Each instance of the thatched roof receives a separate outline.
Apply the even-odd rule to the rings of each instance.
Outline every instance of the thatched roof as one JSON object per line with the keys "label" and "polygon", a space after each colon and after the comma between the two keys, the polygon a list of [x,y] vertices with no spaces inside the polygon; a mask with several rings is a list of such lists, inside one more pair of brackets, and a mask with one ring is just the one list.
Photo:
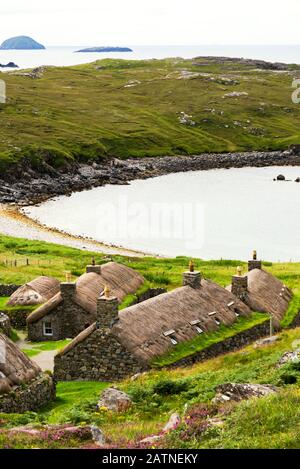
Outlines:
{"label": "thatched roof", "polygon": [[[189,286],[182,287],[134,305],[119,312],[119,320],[112,328],[111,332],[120,342],[126,348],[140,360],[148,362],[156,356],[160,356],[173,346],[170,339],[175,338],[178,343],[191,339],[199,334],[199,328],[203,333],[218,330],[217,320],[220,324],[231,325],[237,320],[237,315],[249,316],[252,312],[244,303],[234,297],[230,292],[218,285],[208,280],[202,280],[200,289],[195,289]],[[65,355],[94,332],[97,324],[93,324],[79,335],[57,354]]]}
{"label": "thatched roof", "polygon": [[[76,282],[76,289],[74,297],[74,301],[85,310],[90,313],[96,313],[97,304],[97,300],[103,291],[106,285],[110,288],[112,296],[116,296],[120,303],[126,295],[133,293],[144,283],[144,279],[139,273],[128,267],[118,263],[110,262],[101,267],[101,275],[92,272],[83,274]],[[28,316],[27,321],[29,323],[35,322],[54,310],[56,306],[62,302],[62,297],[60,292],[57,295],[41,306]]]}
{"label": "thatched roof", "polygon": [[[280,322],[283,318],[288,308],[292,296],[292,292],[276,277],[262,269],[254,269],[247,273],[248,281],[248,292],[243,301],[254,311],[263,312],[272,314],[275,326],[279,326]],[[229,290],[232,288],[229,285]]]}
{"label": "thatched roof", "polygon": [[217,330],[220,324],[231,325],[237,320],[237,315],[248,316],[252,313],[247,306],[237,299],[229,292],[220,286],[208,280],[202,280],[200,288],[196,289],[186,286],[148,300],[123,310],[119,312],[119,321],[112,327],[112,332],[124,346],[132,352],[137,358],[147,362],[156,356],[160,356],[173,346],[171,341],[174,337],[178,343],[191,339],[203,331],[203,333]]}
{"label": "thatched roof", "polygon": [[59,288],[60,284],[58,280],[54,278],[45,276],[41,276],[26,284],[22,286],[13,293],[8,301],[8,305],[12,306],[21,305],[35,305],[43,303],[47,301],[59,292]]}
{"label": "thatched roof", "polygon": [[41,373],[41,369],[16,346],[7,336],[0,334],[0,395],[12,391],[17,386],[29,382],[35,378]]}

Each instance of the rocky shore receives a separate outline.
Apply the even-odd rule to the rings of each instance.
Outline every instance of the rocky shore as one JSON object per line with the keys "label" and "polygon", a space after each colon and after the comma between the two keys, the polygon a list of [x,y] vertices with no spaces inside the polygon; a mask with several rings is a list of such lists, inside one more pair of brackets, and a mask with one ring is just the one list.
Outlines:
{"label": "rocky shore", "polygon": [[249,166],[254,167],[300,165],[300,149],[295,147],[285,151],[233,153],[219,154],[204,154],[192,156],[181,156],[138,158],[123,160],[108,158],[90,165],[77,163],[68,166],[58,170],[45,163],[39,170],[32,168],[25,160],[21,166],[15,167],[13,171],[0,176],[0,203],[15,204],[22,206],[37,203],[54,196],[70,194],[76,191],[80,191],[108,184],[117,184],[124,185],[135,179],[144,179],[172,173],[180,172],[226,168],[239,168]]}

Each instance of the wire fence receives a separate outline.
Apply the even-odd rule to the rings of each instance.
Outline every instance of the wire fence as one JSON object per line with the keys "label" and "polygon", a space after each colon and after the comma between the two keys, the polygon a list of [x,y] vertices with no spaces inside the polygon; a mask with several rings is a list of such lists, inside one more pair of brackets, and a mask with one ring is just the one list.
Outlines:
{"label": "wire fence", "polygon": [[11,268],[15,267],[28,266],[48,266],[53,265],[57,266],[59,264],[64,265],[64,260],[62,259],[58,259],[52,260],[52,259],[28,258],[1,258],[0,256],[0,265]]}

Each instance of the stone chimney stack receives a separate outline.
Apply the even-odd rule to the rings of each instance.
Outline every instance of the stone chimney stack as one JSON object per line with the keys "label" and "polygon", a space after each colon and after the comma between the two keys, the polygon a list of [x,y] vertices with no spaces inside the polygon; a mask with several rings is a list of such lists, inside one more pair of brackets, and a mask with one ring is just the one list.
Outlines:
{"label": "stone chimney stack", "polygon": [[251,270],[258,269],[262,269],[262,262],[261,260],[257,260],[257,252],[255,249],[253,252],[253,256],[252,260],[249,260],[248,263],[248,271],[250,272]]}
{"label": "stone chimney stack", "polygon": [[60,285],[60,289],[63,300],[69,300],[73,299],[76,291],[76,283],[72,282],[62,282]]}
{"label": "stone chimney stack", "polygon": [[98,298],[97,303],[97,328],[110,328],[114,322],[118,319],[118,306],[119,306],[117,297],[110,296],[110,291],[108,287],[105,286],[104,295]]}
{"label": "stone chimney stack", "polygon": [[201,274],[199,271],[195,271],[194,269],[194,265],[193,261],[190,261],[189,266],[189,271],[184,272],[183,275],[183,286],[189,286],[193,288],[200,288],[201,286]]}
{"label": "stone chimney stack", "polygon": [[88,265],[86,268],[86,273],[95,273],[99,275],[101,275],[101,265],[96,265],[95,260],[93,257],[91,265]]}
{"label": "stone chimney stack", "polygon": [[241,299],[247,293],[248,287],[248,277],[242,275],[242,268],[238,266],[237,270],[237,274],[232,277],[232,285],[231,292],[236,296]]}

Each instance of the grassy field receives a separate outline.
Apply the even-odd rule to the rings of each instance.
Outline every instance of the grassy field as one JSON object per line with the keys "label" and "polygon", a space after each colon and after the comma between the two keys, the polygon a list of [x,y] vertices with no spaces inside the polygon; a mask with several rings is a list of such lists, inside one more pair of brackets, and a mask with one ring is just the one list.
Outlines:
{"label": "grassy field", "polygon": [[[288,73],[258,70],[254,66],[229,62],[219,65],[215,59],[197,59],[191,60],[175,59],[140,61],[133,61],[105,59],[91,64],[63,68],[46,67],[35,79],[20,71],[5,74],[8,102],[0,107],[0,168],[4,169],[26,156],[37,166],[43,160],[55,168],[75,159],[84,161],[107,156],[125,157],[186,154],[243,150],[281,149],[300,142],[300,108],[291,101],[293,69]],[[189,116],[188,125],[180,123],[181,112]],[[229,92],[248,93],[235,97],[225,97]]]}
{"label": "grassy field", "polygon": [[[96,410],[96,403],[100,393],[108,383],[58,383],[56,401],[39,412],[31,412],[20,415],[0,415],[0,445],[7,447],[35,447],[33,441],[17,435],[12,441],[6,434],[4,430],[14,426],[27,424],[42,425],[48,423],[56,423],[81,425],[94,423],[104,431],[108,444],[114,447],[134,447],[144,437],[160,432],[172,412],[178,411],[183,419],[181,426],[174,432],[168,434],[160,444],[165,447],[188,448],[268,448],[299,448],[300,366],[296,363],[277,368],[276,363],[285,351],[292,350],[296,341],[300,340],[300,329],[282,331],[276,344],[262,348],[256,348],[252,345],[238,352],[229,354],[186,368],[171,370],[155,369],[134,381],[127,380],[117,385],[130,395],[134,403],[132,409],[124,413],[114,414],[104,409]],[[11,259],[27,257],[31,263],[17,266],[2,262],[0,266],[1,281],[9,283],[27,281],[42,273],[64,278],[64,269],[71,270],[74,278],[80,275],[94,254],[50,244],[0,236],[0,258]],[[183,257],[172,259],[140,258],[136,259],[113,256],[114,260],[122,262],[136,269],[146,277],[149,285],[163,286],[169,290],[180,285],[182,271],[187,268],[188,259]],[[279,387],[279,393],[275,396],[224,407],[213,406],[210,402],[215,394],[215,386],[226,382],[270,383]],[[295,292],[285,320],[287,324],[299,309],[300,301],[299,282],[300,264],[272,264],[265,261],[264,268],[276,275]],[[204,276],[226,286],[240,261],[236,260],[203,261],[199,259],[194,262]],[[64,343],[38,344],[30,349],[30,353],[61,347]],[[220,427],[210,427],[207,423],[209,418],[217,418],[223,422]],[[46,441],[34,443],[43,447],[58,447],[59,442]],[[252,320],[266,320],[262,315],[253,315]],[[103,261],[101,255],[96,254],[96,260]],[[206,338],[210,343],[219,337]],[[238,321],[234,327],[240,328]],[[220,333],[227,334],[227,330]]]}
{"label": "grassy field", "polygon": [[[168,434],[158,446],[172,448],[300,448],[299,416],[300,394],[300,363],[288,364],[278,369],[275,365],[284,352],[292,350],[294,341],[300,339],[300,329],[281,332],[277,342],[273,345],[261,348],[255,348],[251,345],[237,352],[229,354],[186,368],[171,370],[155,370],[147,373],[133,382],[129,380],[117,384],[130,395],[134,403],[133,407],[126,412],[117,414],[108,411],[104,408],[97,410],[96,406],[100,393],[107,385],[106,383],[74,382],[58,384],[56,401],[37,413],[29,412],[21,415],[15,414],[10,415],[0,414],[1,430],[19,425],[30,424],[64,423],[82,425],[94,423],[99,426],[105,434],[108,445],[115,447],[135,447],[143,437],[159,433],[168,420],[171,413],[178,411],[182,418],[182,423],[176,431]],[[277,385],[279,391],[276,395],[257,400],[253,399],[242,403],[219,406],[212,405],[211,400],[215,395],[215,387],[226,382],[245,382]],[[222,422],[222,426],[212,427],[207,426],[208,418],[215,418]],[[1,434],[0,441],[3,445],[12,443]],[[22,439],[22,445],[28,448]]]}

